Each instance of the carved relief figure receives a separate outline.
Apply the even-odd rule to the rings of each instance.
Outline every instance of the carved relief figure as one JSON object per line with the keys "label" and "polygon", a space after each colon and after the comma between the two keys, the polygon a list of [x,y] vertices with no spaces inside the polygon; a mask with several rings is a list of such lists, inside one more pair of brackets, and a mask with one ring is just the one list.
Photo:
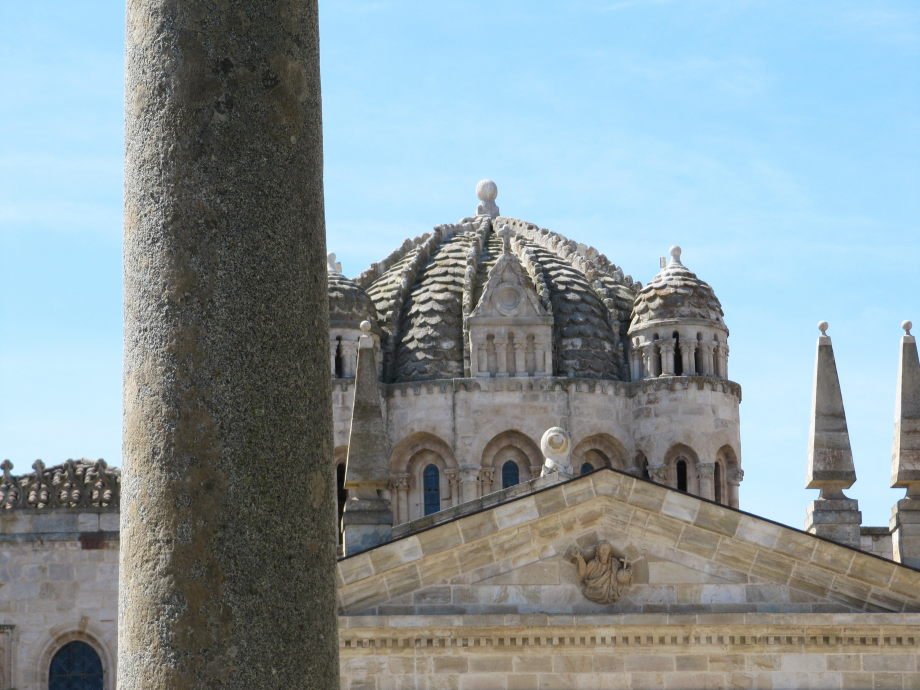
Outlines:
{"label": "carved relief figure", "polygon": [[613,547],[608,541],[601,541],[586,559],[577,546],[572,546],[565,552],[565,559],[576,565],[584,596],[591,601],[602,604],[611,604],[618,600],[632,582],[632,566],[625,557],[620,558],[615,556]]}

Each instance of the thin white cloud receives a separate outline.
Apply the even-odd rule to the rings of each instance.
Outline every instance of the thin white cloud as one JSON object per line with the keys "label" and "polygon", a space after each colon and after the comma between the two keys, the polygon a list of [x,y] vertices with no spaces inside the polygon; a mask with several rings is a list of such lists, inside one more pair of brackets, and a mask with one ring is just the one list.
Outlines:
{"label": "thin white cloud", "polygon": [[835,15],[839,27],[848,34],[882,44],[914,51],[920,49],[920,7],[907,8],[861,2]]}

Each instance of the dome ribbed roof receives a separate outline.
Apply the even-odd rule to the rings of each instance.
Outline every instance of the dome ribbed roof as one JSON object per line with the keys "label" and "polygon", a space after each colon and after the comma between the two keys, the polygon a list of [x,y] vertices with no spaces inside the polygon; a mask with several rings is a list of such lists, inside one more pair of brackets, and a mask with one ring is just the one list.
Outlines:
{"label": "dome ribbed roof", "polygon": [[630,331],[643,326],[660,322],[670,322],[678,320],[689,320],[706,321],[727,330],[724,323],[722,307],[711,286],[700,279],[680,262],[680,247],[674,247],[671,251],[671,260],[647,285],[640,290],[635,300],[631,323]]}
{"label": "dome ribbed roof", "polygon": [[366,292],[354,281],[344,276],[341,272],[331,268],[328,272],[327,285],[329,304],[330,325],[334,327],[358,329],[362,320],[368,320],[376,327],[377,316],[375,307],[373,302]]}
{"label": "dome ribbed roof", "polygon": [[533,282],[533,287],[544,307],[553,314],[553,375],[627,380],[628,374],[622,348],[638,284],[597,251],[529,223],[511,218],[481,216],[438,227],[431,233],[405,243],[382,262],[375,264],[357,279],[356,286],[364,288],[375,305],[383,334],[385,377],[389,382],[456,378],[468,375],[468,336],[464,322],[478,302],[489,271],[502,253],[502,242],[495,231],[506,225],[512,230],[512,250]]}

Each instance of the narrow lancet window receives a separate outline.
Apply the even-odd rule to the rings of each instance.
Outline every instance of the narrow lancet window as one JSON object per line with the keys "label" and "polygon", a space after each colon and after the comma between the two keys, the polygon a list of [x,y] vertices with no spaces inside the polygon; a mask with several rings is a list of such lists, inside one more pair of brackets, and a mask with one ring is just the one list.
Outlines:
{"label": "narrow lancet window", "polygon": [[342,341],[341,336],[336,336],[336,346],[334,360],[334,374],[335,378],[344,378],[344,359]]}
{"label": "narrow lancet window", "polygon": [[518,484],[520,480],[520,473],[519,468],[516,462],[512,460],[507,460],[502,466],[502,488],[507,488]]}
{"label": "narrow lancet window", "polygon": [[684,492],[688,491],[688,479],[687,462],[683,459],[681,459],[676,462],[677,489]]}
{"label": "narrow lancet window", "polygon": [[440,475],[438,467],[433,464],[428,464],[423,471],[423,498],[424,516],[440,511]]}

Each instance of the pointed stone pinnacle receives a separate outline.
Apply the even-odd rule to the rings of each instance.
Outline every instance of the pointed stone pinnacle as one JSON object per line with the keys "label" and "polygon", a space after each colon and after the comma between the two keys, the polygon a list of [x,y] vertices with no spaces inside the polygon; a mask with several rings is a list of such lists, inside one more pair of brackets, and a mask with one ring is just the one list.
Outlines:
{"label": "pointed stone pinnacle", "polygon": [[910,334],[911,323],[906,320],[902,326],[906,332],[901,339],[901,348],[895,408],[895,426],[892,453],[892,465],[891,486],[908,488],[910,494],[920,490],[920,361],[915,337]]}
{"label": "pointed stone pinnacle", "polygon": [[830,338],[824,335],[828,326],[825,321],[819,324],[822,334],[818,341],[814,378],[811,423],[808,454],[807,488],[820,489],[823,497],[843,497],[842,490],[850,487],[855,482],[856,477],[839,379]]}

